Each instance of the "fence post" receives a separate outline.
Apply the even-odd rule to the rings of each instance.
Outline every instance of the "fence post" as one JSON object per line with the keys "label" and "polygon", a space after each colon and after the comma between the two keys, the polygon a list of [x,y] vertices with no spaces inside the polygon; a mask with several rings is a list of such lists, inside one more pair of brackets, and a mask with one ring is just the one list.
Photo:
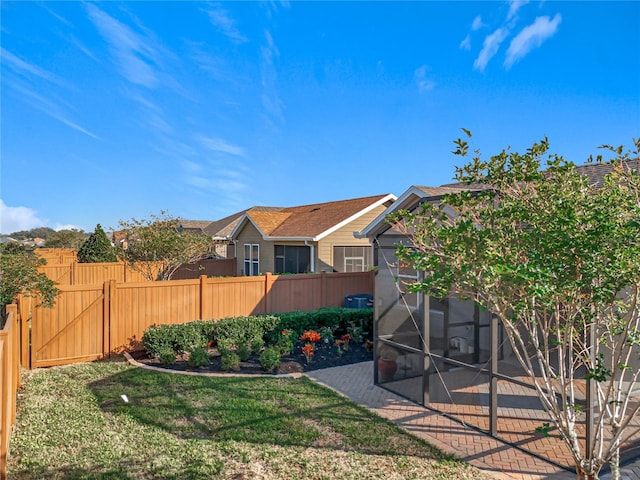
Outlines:
{"label": "fence post", "polygon": [[29,323],[31,314],[30,310],[31,300],[29,296],[29,302],[27,308],[27,302],[24,295],[19,295],[18,298],[20,321],[20,346],[21,360],[20,362],[23,368],[27,369],[31,369],[30,358],[31,358],[30,351],[30,334]]}
{"label": "fence post", "polygon": [[75,268],[76,262],[71,262],[70,265],[70,285],[75,285]]}
{"label": "fence post", "polygon": [[109,280],[104,282],[103,301],[103,357],[111,358],[111,335],[112,313],[114,309],[115,302],[116,282],[115,280]]}
{"label": "fence post", "polygon": [[264,303],[264,313],[270,313],[270,307],[271,309],[270,301],[269,297],[273,282],[273,276],[271,272],[265,272],[265,280]]}
{"label": "fence post", "polygon": [[326,271],[321,271],[320,276],[321,274],[321,284],[320,289],[321,295],[320,295],[322,307],[327,305],[327,294],[328,296],[327,287],[327,280]]}
{"label": "fence post", "polygon": [[205,299],[205,290],[207,275],[200,275],[200,296],[199,315],[201,320],[204,319],[206,310]]}

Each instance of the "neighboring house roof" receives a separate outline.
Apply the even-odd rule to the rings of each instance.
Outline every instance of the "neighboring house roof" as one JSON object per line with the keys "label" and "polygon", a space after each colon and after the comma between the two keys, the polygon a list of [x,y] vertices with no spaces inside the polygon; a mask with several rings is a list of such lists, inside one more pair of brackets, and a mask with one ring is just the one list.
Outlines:
{"label": "neighboring house roof", "polygon": [[[576,167],[576,170],[580,173],[589,177],[590,183],[595,186],[599,187],[604,185],[604,177],[612,171],[614,166],[610,163],[592,163],[588,164],[582,165]],[[624,162],[624,165],[630,169],[640,172],[640,159],[632,159]]]}
{"label": "neighboring house roof", "polygon": [[[413,208],[420,200],[427,199],[435,200],[444,195],[450,193],[454,193],[465,190],[477,191],[489,188],[487,185],[476,183],[470,184],[452,183],[442,185],[438,187],[422,186],[412,186],[406,191],[391,205],[371,223],[360,232],[355,232],[354,235],[359,238],[369,237],[377,235],[382,231],[391,227],[384,220],[388,215],[399,210]],[[605,176],[612,171],[613,167],[612,163],[593,163],[577,166],[576,168],[578,172],[588,177],[592,185],[601,187]],[[640,172],[640,159],[633,159],[624,162],[625,166],[633,170]]]}
{"label": "neighboring house roof", "polygon": [[209,220],[204,221],[200,220],[181,220],[178,227],[179,230],[186,230],[193,231],[199,233],[205,233],[205,229],[213,222]]}
{"label": "neighboring house roof", "polygon": [[11,237],[7,236],[0,236],[0,243],[5,244],[10,243],[17,242],[17,240]]}
{"label": "neighboring house roof", "polygon": [[233,230],[231,236],[235,236],[246,222],[251,222],[261,234],[265,240],[306,240],[317,241],[372,210],[395,200],[395,195],[391,194],[380,195],[330,202],[291,207],[252,207],[246,211]]}
{"label": "neighboring house roof", "polygon": [[214,240],[218,240],[229,239],[231,234],[238,223],[246,212],[244,209],[243,211],[237,212],[222,219],[212,222],[204,229],[205,233],[211,235]]}

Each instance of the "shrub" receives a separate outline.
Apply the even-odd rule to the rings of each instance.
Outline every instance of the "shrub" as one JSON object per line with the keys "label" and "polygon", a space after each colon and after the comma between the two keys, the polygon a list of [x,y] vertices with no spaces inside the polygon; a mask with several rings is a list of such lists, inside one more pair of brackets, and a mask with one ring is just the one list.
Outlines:
{"label": "shrub", "polygon": [[291,312],[278,314],[280,321],[272,331],[267,336],[269,343],[276,343],[278,339],[279,333],[283,330],[293,330],[296,334],[296,338],[302,334],[306,330],[320,331],[326,328],[343,333],[347,332],[347,329],[352,323],[362,328],[364,332],[372,332],[373,326],[373,309],[356,309],[337,307],[328,307],[317,310],[308,312]]}
{"label": "shrub", "polygon": [[235,352],[227,351],[222,354],[221,359],[221,369],[224,371],[238,370],[240,365],[240,358]]}
{"label": "shrub", "polygon": [[275,346],[283,356],[292,353],[295,345],[296,333],[295,331],[285,329],[280,331],[278,336],[275,342]]}
{"label": "shrub", "polygon": [[273,372],[279,367],[280,363],[280,350],[276,347],[269,347],[264,350],[260,357],[260,362],[264,370],[268,372]]}
{"label": "shrub", "polygon": [[237,347],[236,352],[242,362],[248,360],[251,354],[251,350],[248,346],[247,344],[242,344]]}
{"label": "shrub", "polygon": [[159,357],[161,352],[165,352],[169,350],[175,355],[173,348],[173,342],[172,333],[168,327],[168,325],[156,325],[154,324],[145,330],[142,337],[142,344],[148,355],[152,357]]}
{"label": "shrub", "polygon": [[264,343],[264,338],[265,334],[273,329],[278,322],[278,317],[267,315],[261,316],[232,317],[219,320],[213,327],[213,338],[219,349],[220,350],[228,350],[237,349],[243,346],[251,346],[252,349],[259,344],[261,348]]}
{"label": "shrub", "polygon": [[208,351],[203,347],[199,347],[192,350],[189,354],[188,363],[191,367],[195,368],[199,368],[208,365],[209,363]]}
{"label": "shrub", "polygon": [[166,349],[172,349],[175,355],[179,355],[207,345],[210,338],[214,322],[198,320],[197,321],[174,325],[170,324],[160,325],[153,325],[143,332],[142,344],[149,355],[155,357],[159,356],[159,352]]}
{"label": "shrub", "polygon": [[159,351],[157,355],[162,365],[170,365],[175,363],[176,359],[176,355],[173,349],[171,348],[164,348]]}

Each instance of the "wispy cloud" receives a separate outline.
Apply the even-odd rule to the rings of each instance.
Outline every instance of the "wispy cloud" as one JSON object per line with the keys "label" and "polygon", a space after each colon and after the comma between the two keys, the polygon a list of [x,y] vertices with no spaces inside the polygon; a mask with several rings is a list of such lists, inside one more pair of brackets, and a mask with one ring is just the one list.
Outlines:
{"label": "wispy cloud", "polygon": [[37,93],[31,88],[27,86],[21,81],[8,79],[5,77],[2,82],[12,90],[19,94],[22,101],[26,102],[34,108],[44,113],[54,119],[77,131],[97,140],[102,140],[99,136],[69,119],[69,115],[65,113],[65,108],[61,107],[59,103],[67,103],[65,102],[55,102],[50,94],[48,99]]}
{"label": "wispy cloud", "polygon": [[87,4],[87,10],[89,17],[109,46],[114,56],[116,64],[124,77],[130,82],[150,88],[154,88],[158,83],[158,75],[155,68],[157,52],[152,43],[148,38],[138,33],[101,10],[93,4]]}
{"label": "wispy cloud", "polygon": [[504,41],[508,34],[508,30],[504,28],[499,28],[486,37],[483,43],[483,47],[478,56],[474,62],[474,68],[483,72],[491,58],[498,52],[501,43]]}
{"label": "wispy cloud", "polygon": [[470,34],[467,34],[466,36],[460,44],[459,47],[460,48],[467,51],[471,50],[471,38]]}
{"label": "wispy cloud", "polygon": [[436,84],[433,80],[429,78],[427,74],[429,68],[425,65],[423,65],[414,71],[414,80],[418,88],[419,93],[424,93],[433,90]]}
{"label": "wispy cloud", "polygon": [[541,46],[544,41],[551,37],[557,32],[562,19],[561,14],[556,14],[552,20],[549,16],[537,17],[534,23],[524,28],[514,37],[509,46],[506,55],[504,66],[508,69],[525,56],[532,50]]}
{"label": "wispy cloud", "polygon": [[0,201],[0,232],[4,234],[8,234],[24,230],[40,227],[46,224],[46,221],[39,218],[36,211],[30,208],[22,206],[15,207],[7,206],[1,198]]}
{"label": "wispy cloud", "polygon": [[265,30],[265,44],[260,48],[261,56],[261,74],[263,91],[262,96],[262,102],[263,106],[270,116],[281,122],[284,122],[283,109],[283,104],[277,92],[277,72],[275,64],[275,58],[279,56],[279,51],[269,31]]}
{"label": "wispy cloud", "polygon": [[245,150],[241,147],[232,144],[222,139],[218,138],[214,138],[202,136],[198,136],[196,139],[206,148],[212,151],[217,152],[224,153],[236,156],[244,156]]}
{"label": "wispy cloud", "polygon": [[0,48],[0,57],[2,58],[2,62],[15,72],[22,76],[34,76],[62,86],[64,83],[61,79],[51,72],[36,65],[28,62],[20,58],[3,48]]}
{"label": "wispy cloud", "polygon": [[474,31],[476,31],[485,26],[480,15],[479,17],[479,15],[475,17],[472,23],[471,29]]}
{"label": "wispy cloud", "polygon": [[221,33],[236,43],[243,43],[247,42],[247,37],[240,32],[236,26],[235,21],[231,17],[228,11],[223,8],[220,4],[212,4],[206,11],[212,25]]}
{"label": "wispy cloud", "polygon": [[510,2],[510,4],[509,9],[506,20],[507,22],[514,18],[520,8],[529,3],[529,0],[514,0]]}

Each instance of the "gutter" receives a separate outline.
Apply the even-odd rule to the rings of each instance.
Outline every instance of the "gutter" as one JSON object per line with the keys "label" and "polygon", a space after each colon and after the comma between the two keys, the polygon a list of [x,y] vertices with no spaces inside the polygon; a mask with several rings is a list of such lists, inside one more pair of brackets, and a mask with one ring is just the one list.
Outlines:
{"label": "gutter", "polygon": [[311,260],[310,273],[315,273],[315,245],[311,243],[310,245],[309,240],[305,240],[305,245],[309,247],[310,249],[310,258]]}

